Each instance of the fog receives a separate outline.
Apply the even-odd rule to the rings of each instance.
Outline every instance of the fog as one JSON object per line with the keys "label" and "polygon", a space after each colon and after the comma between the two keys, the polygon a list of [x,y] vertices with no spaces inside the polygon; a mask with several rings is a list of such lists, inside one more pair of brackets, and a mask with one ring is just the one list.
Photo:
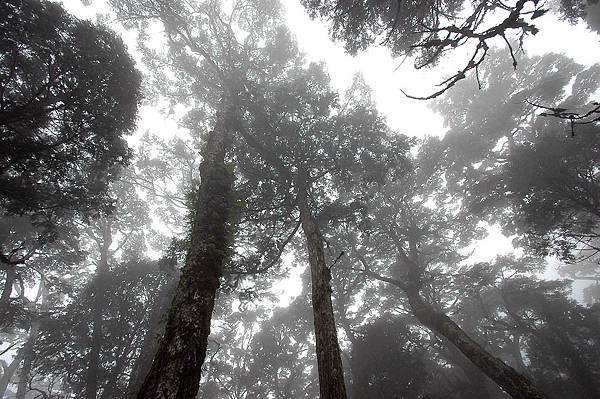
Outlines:
{"label": "fog", "polygon": [[600,5],[591,0],[440,1],[312,0],[7,0],[0,4],[0,397],[13,399],[272,399],[529,399],[600,399],[600,63]]}

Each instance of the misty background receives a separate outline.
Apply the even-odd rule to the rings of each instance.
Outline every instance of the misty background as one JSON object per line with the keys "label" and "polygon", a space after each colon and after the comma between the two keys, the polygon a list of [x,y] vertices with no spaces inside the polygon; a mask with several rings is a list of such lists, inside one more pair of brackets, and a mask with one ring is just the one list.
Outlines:
{"label": "misty background", "polygon": [[48,398],[600,398],[600,285],[599,248],[600,4],[596,1],[428,1],[232,0],[64,1],[10,0],[0,6],[0,398]]}

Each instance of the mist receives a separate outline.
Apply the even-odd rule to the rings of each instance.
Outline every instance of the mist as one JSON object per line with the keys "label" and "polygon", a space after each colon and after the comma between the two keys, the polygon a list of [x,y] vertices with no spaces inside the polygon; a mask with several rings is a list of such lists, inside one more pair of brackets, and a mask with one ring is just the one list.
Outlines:
{"label": "mist", "polygon": [[433,1],[413,2],[362,0],[5,0],[0,6],[0,398],[14,399],[591,399],[600,398],[600,7],[595,0]]}

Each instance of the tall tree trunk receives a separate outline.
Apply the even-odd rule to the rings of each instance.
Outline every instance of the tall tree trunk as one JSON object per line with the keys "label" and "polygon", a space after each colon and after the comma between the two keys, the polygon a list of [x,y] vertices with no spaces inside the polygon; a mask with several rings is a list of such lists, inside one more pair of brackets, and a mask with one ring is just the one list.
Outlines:
{"label": "tall tree trunk", "polygon": [[0,295],[0,326],[3,326],[7,321],[7,317],[9,313],[10,303],[10,298],[13,288],[14,283],[17,277],[16,269],[14,265],[7,264],[3,267],[6,274],[5,281],[3,285],[2,292]]}
{"label": "tall tree trunk", "polygon": [[145,335],[140,349],[140,353],[134,363],[127,390],[127,398],[134,399],[143,383],[145,378],[149,371],[160,340],[164,333],[164,322],[160,322],[167,313],[169,306],[173,299],[173,294],[179,280],[179,274],[175,272],[170,277],[169,281],[163,286],[153,305],[148,323],[148,329]]}
{"label": "tall tree trunk", "polygon": [[164,335],[150,370],[138,395],[138,399],[193,399],[198,392],[202,366],[206,355],[211,318],[224,262],[228,252],[231,239],[230,223],[233,201],[232,188],[234,177],[232,172],[224,162],[226,147],[225,141],[228,132],[223,115],[219,115],[215,130],[209,133],[201,168],[201,183],[195,206],[195,212],[190,246],[175,295],[169,313]]}
{"label": "tall tree trunk", "polygon": [[302,227],[305,235],[311,273],[312,285],[312,299],[318,368],[321,399],[346,399],[346,393],[342,363],[331,297],[332,290],[330,283],[331,278],[330,271],[325,261],[323,239],[316,221],[308,205],[307,191],[303,190],[299,194],[298,200]]}
{"label": "tall tree trunk", "polygon": [[102,226],[101,237],[99,245],[100,259],[97,268],[96,274],[92,283],[92,293],[93,297],[92,306],[92,329],[90,351],[88,356],[85,385],[85,399],[96,399],[97,395],[100,364],[100,354],[103,340],[102,327],[102,320],[105,298],[105,284],[108,273],[109,248],[112,243],[112,236],[111,225],[109,221],[105,221]]}
{"label": "tall tree trunk", "polygon": [[39,334],[41,317],[44,317],[49,308],[47,300],[47,296],[48,292],[45,283],[44,276],[42,276],[42,281],[41,281],[37,297],[34,304],[41,298],[40,314],[38,314],[37,319],[34,320],[31,325],[28,339],[22,350],[23,352],[23,362],[20,373],[17,388],[16,399],[25,399],[29,388],[29,384],[34,357],[34,353],[33,351],[35,343]]}
{"label": "tall tree trunk", "polygon": [[19,365],[23,359],[23,351],[19,350],[14,357],[9,365],[4,368],[4,371],[0,380],[0,398],[4,398],[6,393],[7,388],[11,380]]}
{"label": "tall tree trunk", "polygon": [[421,323],[435,332],[443,336],[455,346],[486,375],[500,386],[503,390],[516,399],[544,399],[545,395],[531,383],[531,381],[491,354],[469,336],[451,319],[446,315],[436,310],[422,299],[417,289],[408,286],[405,291],[414,314]]}

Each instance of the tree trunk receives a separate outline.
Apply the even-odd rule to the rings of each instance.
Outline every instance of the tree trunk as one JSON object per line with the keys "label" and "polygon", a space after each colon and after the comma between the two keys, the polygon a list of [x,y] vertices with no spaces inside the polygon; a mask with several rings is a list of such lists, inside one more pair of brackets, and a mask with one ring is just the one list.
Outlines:
{"label": "tree trunk", "polygon": [[312,301],[314,321],[320,390],[320,399],[346,399],[346,393],[343,370],[331,297],[330,272],[325,262],[323,239],[315,219],[308,206],[306,191],[299,193],[299,203],[300,215],[303,231],[305,235],[312,280]]}
{"label": "tree trunk", "polygon": [[32,323],[30,329],[28,339],[22,350],[23,352],[23,364],[21,368],[17,389],[16,399],[25,399],[28,391],[34,357],[33,349],[39,333],[40,327],[40,318],[44,317],[49,309],[49,305],[47,299],[48,292],[45,283],[44,277],[42,275],[42,279],[34,305],[41,298],[40,310],[41,312]]}
{"label": "tree trunk", "polygon": [[139,354],[132,368],[132,373],[128,384],[127,393],[127,398],[134,399],[143,383],[145,377],[148,373],[152,364],[152,361],[156,353],[159,342],[164,333],[164,329],[163,316],[166,315],[170,304],[173,299],[173,294],[179,280],[179,275],[174,273],[160,291],[160,292],[153,305],[148,323],[148,329],[144,337]]}
{"label": "tree trunk", "polygon": [[10,297],[13,289],[13,285],[17,277],[15,266],[11,265],[6,265],[5,268],[6,275],[4,284],[3,285],[2,293],[0,295],[0,326],[4,326],[7,322],[7,315],[9,314],[10,302]]}
{"label": "tree trunk", "polygon": [[423,300],[417,290],[409,287],[405,290],[408,297],[410,305],[417,319],[424,325],[447,339],[454,345],[485,374],[496,383],[514,399],[544,399],[545,395],[525,377],[488,352],[462,330],[457,324],[444,314],[437,311]]}
{"label": "tree trunk", "polygon": [[12,378],[23,358],[23,351],[19,350],[8,366],[4,368],[4,372],[0,380],[0,398],[4,398],[6,393],[7,388]]}
{"label": "tree trunk", "polygon": [[104,291],[104,287],[108,272],[108,268],[109,248],[112,243],[112,234],[110,222],[106,221],[102,227],[102,235],[99,247],[100,257],[95,277],[91,287],[93,296],[92,309],[92,329],[90,350],[88,357],[85,385],[85,399],[96,399],[97,395],[100,364],[100,354],[103,340],[102,327],[102,317],[105,298]]}
{"label": "tree trunk", "polygon": [[164,334],[151,368],[137,397],[139,399],[194,399],[198,391],[202,365],[206,355],[211,318],[224,262],[228,252],[232,233],[229,225],[233,203],[232,188],[234,176],[231,170],[225,164],[225,137],[228,133],[222,116],[219,117],[215,131],[209,133],[201,168],[201,183],[196,201],[190,246],[175,295],[169,313]]}

